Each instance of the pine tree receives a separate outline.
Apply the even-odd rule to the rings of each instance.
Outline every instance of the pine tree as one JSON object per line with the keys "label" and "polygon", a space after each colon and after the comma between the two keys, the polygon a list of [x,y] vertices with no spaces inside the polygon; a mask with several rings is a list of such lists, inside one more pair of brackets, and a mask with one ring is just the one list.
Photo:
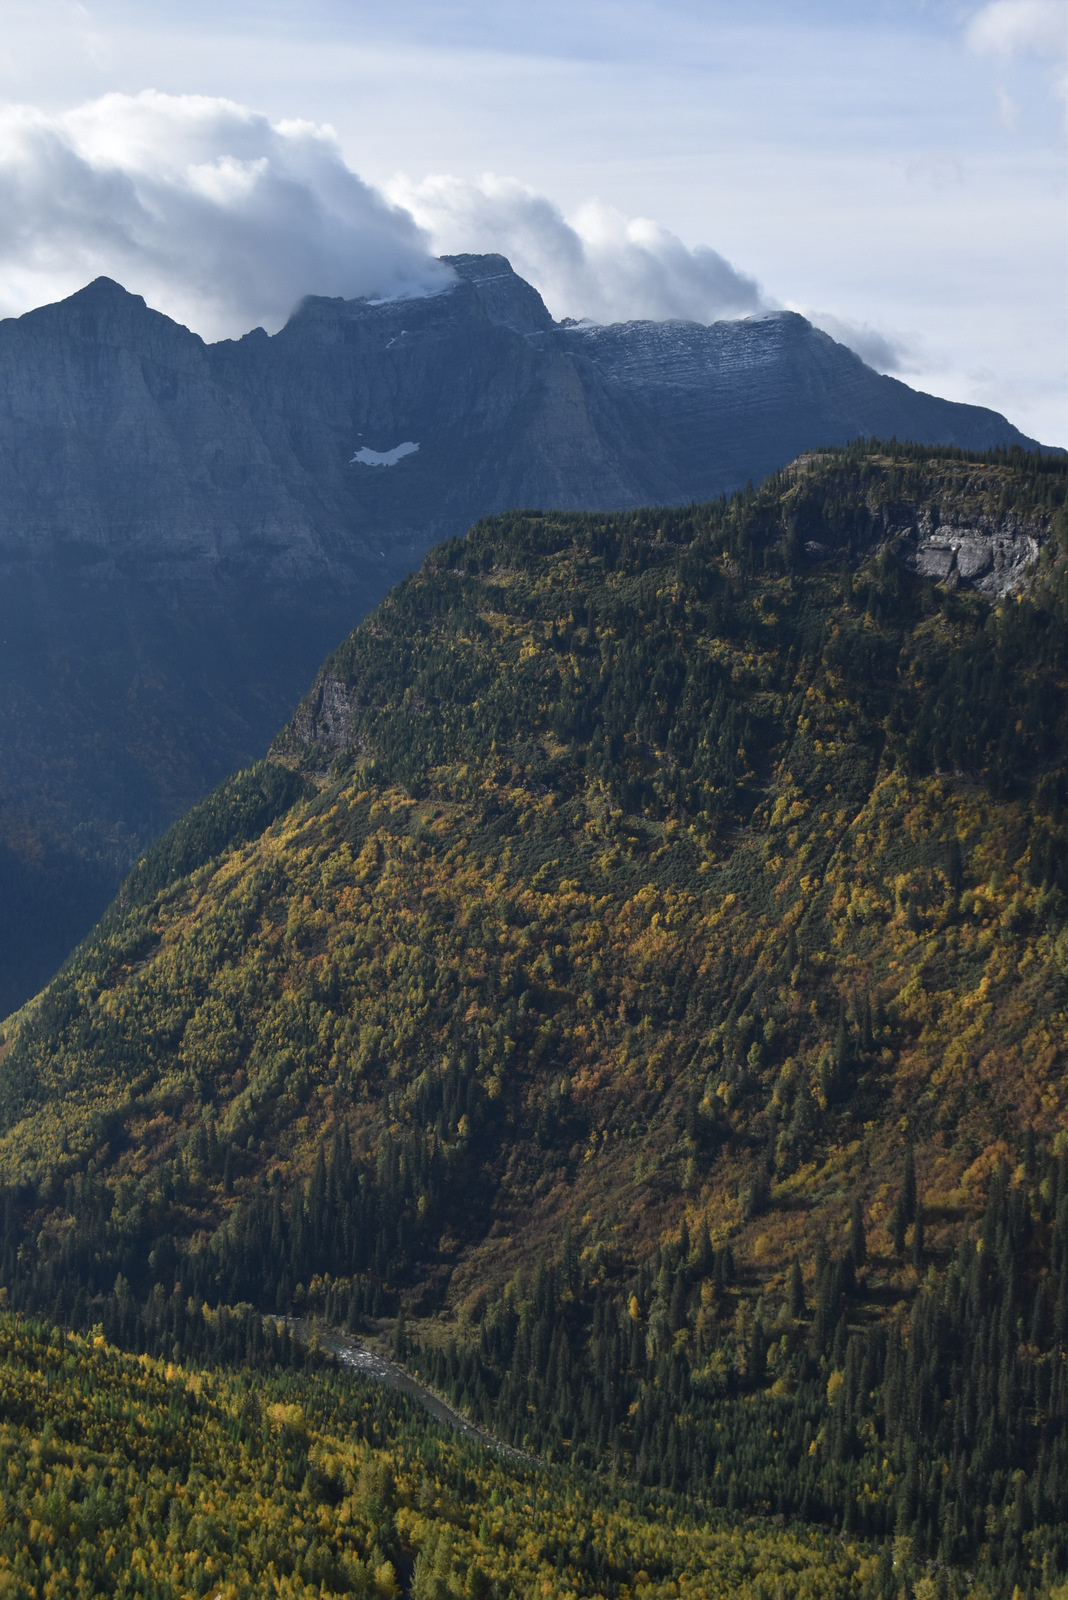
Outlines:
{"label": "pine tree", "polygon": [[911,1223],[915,1220],[917,1212],[917,1188],[913,1147],[910,1142],[906,1147],[905,1154],[903,1182],[901,1194],[902,1208],[906,1224]]}
{"label": "pine tree", "polygon": [[856,1196],[852,1203],[850,1220],[849,1253],[856,1268],[863,1265],[866,1259],[866,1237],[864,1223],[864,1207],[860,1197]]}
{"label": "pine tree", "polygon": [[391,1345],[391,1352],[394,1359],[399,1362],[403,1362],[406,1358],[408,1353],[407,1333],[403,1308],[398,1311],[394,1327]]}
{"label": "pine tree", "polygon": [[913,1149],[911,1143],[906,1146],[902,1186],[889,1221],[889,1227],[892,1235],[895,1254],[904,1255],[906,1232],[909,1224],[915,1220],[917,1207],[917,1196]]}
{"label": "pine tree", "polygon": [[802,1272],[796,1256],[790,1267],[787,1279],[787,1303],[791,1317],[797,1320],[804,1317],[806,1310]]}

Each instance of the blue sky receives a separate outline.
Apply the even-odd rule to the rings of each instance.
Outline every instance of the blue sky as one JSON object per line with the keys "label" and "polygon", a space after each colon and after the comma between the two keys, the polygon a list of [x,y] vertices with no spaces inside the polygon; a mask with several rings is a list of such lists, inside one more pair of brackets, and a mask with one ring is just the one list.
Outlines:
{"label": "blue sky", "polygon": [[[662,301],[627,297],[635,250],[651,251],[670,279],[682,248],[709,247],[759,284],[764,302],[796,306],[846,334],[915,386],[997,407],[1044,441],[1065,443],[1065,52],[1068,0],[819,4],[627,3],[354,3],[145,3],[0,0],[0,97],[54,118],[107,93],[224,96],[278,124],[289,118],[333,126],[344,162],[367,183],[409,206],[440,248],[513,245],[559,314],[641,314]],[[37,272],[28,244],[44,212],[38,192],[20,175],[27,212],[0,296],[7,311],[57,278]],[[552,209],[576,228],[586,274],[553,275],[564,235],[553,234]],[[660,225],[657,236],[626,228],[638,217]],[[144,291],[167,292],[162,279],[147,277]],[[553,237],[537,239],[540,216]]]}

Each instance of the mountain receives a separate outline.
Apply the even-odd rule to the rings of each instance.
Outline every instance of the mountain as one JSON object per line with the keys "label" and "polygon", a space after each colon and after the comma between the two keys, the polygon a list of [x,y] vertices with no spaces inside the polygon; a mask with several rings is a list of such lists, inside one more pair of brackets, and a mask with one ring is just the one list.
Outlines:
{"label": "mountain", "polygon": [[100,912],[139,851],[226,773],[263,754],[327,651],[440,539],[462,533],[478,516],[514,507],[621,508],[704,499],[760,478],[804,449],[869,433],[981,447],[1029,443],[996,413],[921,396],[870,368],[795,314],[711,326],[638,323],[609,328],[554,323],[537,294],[498,256],[453,258],[454,286],[437,296],[388,303],[308,299],[281,331],[210,345],[104,278],[63,302],[0,323],[0,889],[6,906],[0,934],[0,1015],[38,988]]}
{"label": "mountain", "polygon": [[246,1304],[366,1326],[404,1314],[394,1340],[426,1378],[522,1448],[734,1511],[799,1518],[901,1543],[897,1560],[981,1573],[991,1595],[1065,1572],[1068,1478],[1068,1059],[1068,468],[1061,458],[861,445],[824,452],[726,500],[664,512],[507,514],[439,546],[330,657],[267,761],[229,780],[143,857],[100,926],[48,988],[9,1024],[0,1065],[1,1282],[11,1303],[150,1348],[167,1306]]}

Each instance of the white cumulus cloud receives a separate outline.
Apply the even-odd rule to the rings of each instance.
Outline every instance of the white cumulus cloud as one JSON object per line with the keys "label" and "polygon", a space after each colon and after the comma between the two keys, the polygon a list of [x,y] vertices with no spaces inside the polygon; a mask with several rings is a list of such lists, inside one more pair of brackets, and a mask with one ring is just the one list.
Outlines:
{"label": "white cumulus cloud", "polygon": [[451,274],[433,260],[415,220],[350,171],[333,131],[303,121],[272,121],[225,99],[147,92],[134,96],[111,94],[56,116],[23,106],[0,106],[0,313],[13,314],[71,293],[99,274],[109,275],[210,339],[240,334],[257,324],[277,329],[304,294],[383,296],[432,292],[448,285]]}
{"label": "white cumulus cloud", "polygon": [[629,217],[593,201],[568,218],[549,200],[514,179],[489,175],[474,183],[444,174],[414,182],[401,176],[388,185],[389,197],[406,208],[428,233],[440,254],[495,251],[507,256],[516,271],[537,287],[554,316],[587,317],[597,321],[683,318],[707,323],[757,312],[767,305],[758,285],[709,247],[688,248],[677,236],[650,220]]}

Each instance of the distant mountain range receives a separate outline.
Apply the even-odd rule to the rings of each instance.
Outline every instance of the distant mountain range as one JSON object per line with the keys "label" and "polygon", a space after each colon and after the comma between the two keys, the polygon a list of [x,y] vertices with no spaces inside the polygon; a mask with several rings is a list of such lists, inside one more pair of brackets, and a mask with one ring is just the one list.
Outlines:
{"label": "distant mountain range", "polygon": [[281,331],[210,345],[105,278],[63,301],[0,324],[0,896],[0,1014],[38,987],[97,915],[144,844],[230,769],[262,753],[329,648],[442,538],[462,532],[478,517],[516,507],[618,508],[706,499],[758,479],[811,447],[873,434],[972,447],[1033,444],[998,414],[921,395],[865,366],[857,356],[791,312],[718,325],[554,323],[536,291],[499,256],[450,257],[456,282],[440,295],[394,302],[309,298]]}

